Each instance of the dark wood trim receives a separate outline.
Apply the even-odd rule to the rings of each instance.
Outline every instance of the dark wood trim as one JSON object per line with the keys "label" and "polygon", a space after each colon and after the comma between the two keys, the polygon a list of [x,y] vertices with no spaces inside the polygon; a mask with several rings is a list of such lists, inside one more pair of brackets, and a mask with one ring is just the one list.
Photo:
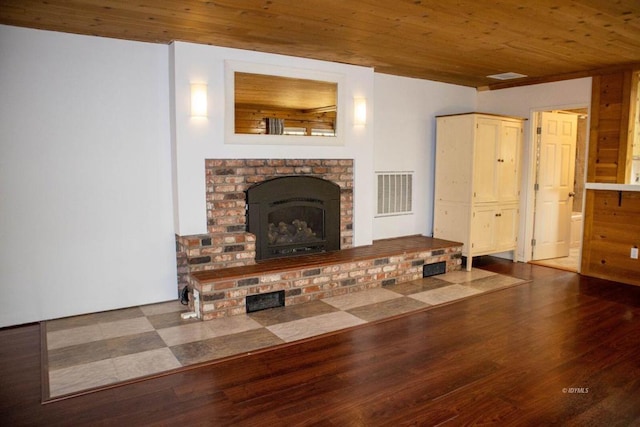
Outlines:
{"label": "dark wood trim", "polygon": [[592,80],[591,100],[590,123],[590,128],[587,161],[587,182],[596,182],[596,166],[598,154],[598,145],[599,131],[600,113],[599,104],[600,106],[601,80],[601,75],[595,75]]}
{"label": "dark wood trim", "polygon": [[41,374],[41,378],[42,386],[41,388],[42,402],[44,402],[48,399],[50,394],[49,383],[48,366],[47,347],[47,329],[46,322],[39,322],[40,330],[40,345],[41,367],[42,365]]}
{"label": "dark wood trim", "polygon": [[588,77],[595,77],[599,75],[619,72],[623,72],[627,70],[640,69],[640,63],[633,63],[621,64],[609,67],[595,69],[569,73],[546,76],[535,78],[527,78],[517,79],[510,81],[503,81],[485,86],[477,87],[478,91],[496,90],[533,85],[537,84],[550,83],[560,81],[570,80]]}
{"label": "dark wood trim", "polygon": [[414,235],[397,238],[382,239],[374,241],[372,245],[362,246],[323,253],[319,253],[286,258],[268,259],[251,265],[212,270],[205,270],[192,273],[192,276],[203,282],[222,279],[234,279],[284,271],[323,267],[348,262],[369,260],[381,257],[390,257],[404,254],[408,252],[434,251],[448,249],[461,245],[461,243],[418,235]]}
{"label": "dark wood trim", "polygon": [[591,260],[592,250],[591,246],[593,230],[594,206],[594,192],[587,190],[585,193],[585,202],[583,216],[583,234],[582,245],[581,266],[580,270],[582,274],[589,275]]}
{"label": "dark wood trim", "polygon": [[620,138],[619,146],[617,183],[627,183],[626,179],[629,174],[627,169],[630,165],[630,158],[628,154],[630,151],[631,147],[629,147],[629,131],[632,88],[633,76],[633,71],[631,69],[623,71],[623,85],[621,105]]}

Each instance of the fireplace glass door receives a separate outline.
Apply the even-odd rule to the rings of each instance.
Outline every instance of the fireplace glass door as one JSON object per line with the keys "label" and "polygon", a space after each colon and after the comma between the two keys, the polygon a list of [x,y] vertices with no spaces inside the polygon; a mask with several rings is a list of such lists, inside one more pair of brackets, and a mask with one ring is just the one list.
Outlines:
{"label": "fireplace glass door", "polygon": [[253,186],[247,192],[247,219],[248,231],[256,235],[256,260],[328,251],[339,249],[340,205],[340,189],[335,183],[318,178],[303,176],[292,176],[272,179]]}
{"label": "fireplace glass door", "polygon": [[307,252],[317,249],[318,243],[324,241],[324,210],[315,206],[307,206],[296,203],[288,202],[284,204],[293,206],[289,206],[279,207],[268,214],[268,242],[269,252],[276,254],[286,254],[292,251],[299,252]]}

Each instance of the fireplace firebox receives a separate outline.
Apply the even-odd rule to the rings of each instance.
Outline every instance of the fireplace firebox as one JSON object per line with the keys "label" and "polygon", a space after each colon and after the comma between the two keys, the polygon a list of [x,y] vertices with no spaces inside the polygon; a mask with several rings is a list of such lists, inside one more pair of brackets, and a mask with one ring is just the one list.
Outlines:
{"label": "fireplace firebox", "polygon": [[340,187],[331,181],[311,176],[283,176],[264,181],[249,188],[246,195],[247,205],[247,230],[256,236],[256,260],[285,257],[311,253],[340,250]]}

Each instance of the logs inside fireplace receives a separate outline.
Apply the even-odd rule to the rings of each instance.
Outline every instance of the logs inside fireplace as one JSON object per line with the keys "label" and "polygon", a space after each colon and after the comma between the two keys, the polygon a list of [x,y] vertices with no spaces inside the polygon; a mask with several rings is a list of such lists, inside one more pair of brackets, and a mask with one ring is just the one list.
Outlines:
{"label": "logs inside fireplace", "polygon": [[338,250],[340,249],[340,187],[331,181],[311,176],[298,175],[273,178],[254,185],[247,190],[247,230],[256,236],[256,261],[267,259]]}

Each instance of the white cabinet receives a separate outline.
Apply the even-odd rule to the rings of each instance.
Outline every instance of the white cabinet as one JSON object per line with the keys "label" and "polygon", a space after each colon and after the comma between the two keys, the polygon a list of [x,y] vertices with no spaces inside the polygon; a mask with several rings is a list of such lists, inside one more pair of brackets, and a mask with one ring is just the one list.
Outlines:
{"label": "white cabinet", "polygon": [[465,114],[437,117],[437,130],[434,220],[434,237],[463,242],[463,255],[467,257],[467,270],[471,269],[473,256],[514,250],[514,260],[519,224],[520,178],[523,123],[524,119],[476,113]]}

